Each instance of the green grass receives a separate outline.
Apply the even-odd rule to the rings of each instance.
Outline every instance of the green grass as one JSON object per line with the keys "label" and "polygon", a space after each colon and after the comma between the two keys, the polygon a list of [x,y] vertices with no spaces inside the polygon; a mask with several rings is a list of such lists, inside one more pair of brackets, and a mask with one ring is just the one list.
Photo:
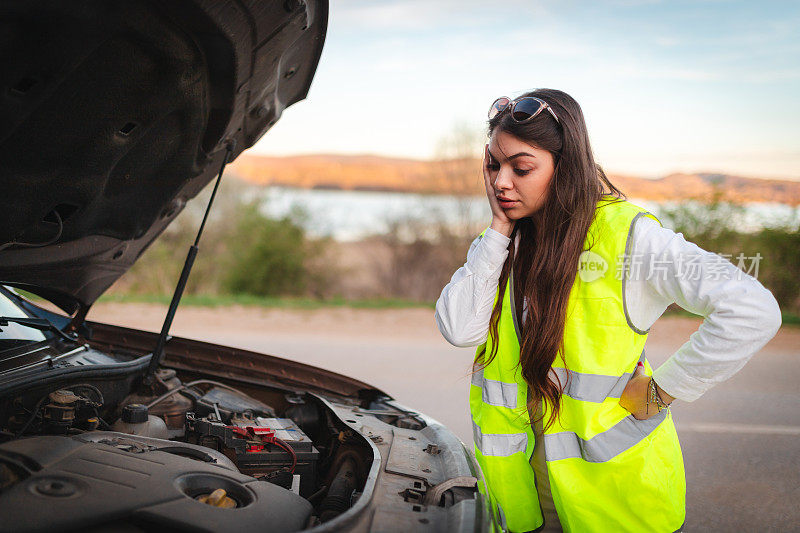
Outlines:
{"label": "green grass", "polygon": [[[180,306],[209,307],[216,307],[238,305],[256,307],[299,309],[314,309],[336,307],[345,307],[375,309],[412,308],[434,308],[435,304],[431,302],[422,302],[411,300],[387,298],[383,299],[357,299],[351,300],[339,297],[324,299],[317,299],[305,297],[267,297],[242,294],[238,295],[183,295]],[[168,305],[171,300],[171,295],[125,294],[104,294],[97,302],[142,303],[154,303]]]}
{"label": "green grass", "polygon": [[[356,299],[350,300],[340,297],[331,298],[323,300],[305,297],[265,297],[243,294],[238,295],[183,295],[180,306],[203,307],[221,307],[235,305],[269,308],[296,309],[319,309],[341,307],[372,309],[435,308],[435,303],[393,298]],[[171,295],[136,294],[111,293],[102,295],[97,302],[126,303],[152,303],[166,305],[170,303]],[[782,312],[782,326],[800,327],[800,315],[788,312]],[[683,309],[670,309],[665,312],[663,316],[702,318]],[[34,302],[41,299],[30,294],[24,295]]]}

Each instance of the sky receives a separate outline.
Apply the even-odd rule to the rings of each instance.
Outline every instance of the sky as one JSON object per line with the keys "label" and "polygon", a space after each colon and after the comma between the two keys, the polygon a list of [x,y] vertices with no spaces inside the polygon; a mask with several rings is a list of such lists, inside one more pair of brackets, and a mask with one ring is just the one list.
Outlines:
{"label": "sky", "polygon": [[306,100],[286,109],[281,119],[249,152],[267,155],[289,155],[314,153],[369,154],[427,159],[442,155],[442,140],[462,129],[477,132],[476,154],[482,149],[488,108],[495,98],[506,95],[513,97],[535,88],[556,88],[576,98],[583,110],[596,159],[608,172],[657,178],[674,172],[718,172],[744,176],[800,180],[800,2],[700,0],[526,1],[507,0],[500,4],[467,0],[332,0],[327,35],[318,70]]}

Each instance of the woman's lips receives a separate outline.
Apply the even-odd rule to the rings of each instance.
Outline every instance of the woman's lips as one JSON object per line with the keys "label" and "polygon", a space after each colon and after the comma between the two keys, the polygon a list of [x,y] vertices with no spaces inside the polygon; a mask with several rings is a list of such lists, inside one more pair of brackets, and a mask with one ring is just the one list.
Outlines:
{"label": "woman's lips", "polygon": [[511,200],[506,200],[502,198],[498,197],[498,201],[501,208],[507,209],[515,206],[518,202],[519,201]]}

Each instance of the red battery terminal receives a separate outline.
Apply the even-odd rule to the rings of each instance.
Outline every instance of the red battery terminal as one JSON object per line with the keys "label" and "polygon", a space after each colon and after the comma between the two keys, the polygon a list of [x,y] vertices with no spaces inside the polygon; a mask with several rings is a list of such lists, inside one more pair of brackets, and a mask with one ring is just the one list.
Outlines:
{"label": "red battery terminal", "polygon": [[232,430],[234,434],[248,441],[248,446],[247,451],[250,453],[257,453],[265,450],[264,444],[270,444],[275,445],[285,450],[292,457],[292,464],[289,471],[293,473],[296,466],[297,460],[296,454],[290,445],[281,439],[275,436],[275,432],[272,428],[257,426],[247,426],[244,428],[237,426],[227,426]]}

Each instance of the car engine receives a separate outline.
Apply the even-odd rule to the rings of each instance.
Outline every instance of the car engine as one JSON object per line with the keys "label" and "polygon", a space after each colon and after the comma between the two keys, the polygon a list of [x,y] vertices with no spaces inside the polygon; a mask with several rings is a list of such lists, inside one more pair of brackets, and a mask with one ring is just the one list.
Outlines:
{"label": "car engine", "polygon": [[[159,369],[155,385],[145,386],[134,377],[64,383],[40,396],[30,389],[3,403],[0,461],[0,531],[40,531],[58,529],[149,531],[155,529],[224,531],[251,527],[279,531],[299,531],[334,518],[351,507],[363,482],[371,453],[352,432],[344,431],[313,395],[261,387],[259,398],[224,382],[205,379],[182,380],[174,369]],[[230,509],[236,520],[226,520],[211,507]]]}

